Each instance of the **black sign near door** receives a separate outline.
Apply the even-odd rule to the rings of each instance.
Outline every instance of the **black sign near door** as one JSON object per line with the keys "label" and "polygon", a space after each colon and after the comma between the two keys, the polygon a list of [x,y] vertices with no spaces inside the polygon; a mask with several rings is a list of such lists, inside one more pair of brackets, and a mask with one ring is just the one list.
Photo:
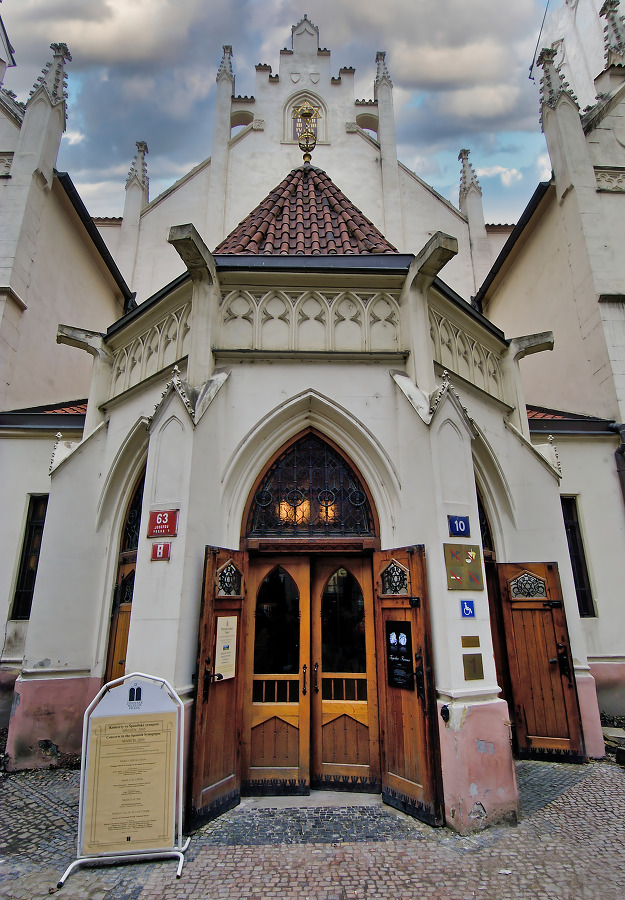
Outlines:
{"label": "black sign near door", "polygon": [[386,650],[388,681],[389,686],[407,689],[414,689],[414,667],[412,659],[412,644],[410,623],[405,621],[386,621]]}

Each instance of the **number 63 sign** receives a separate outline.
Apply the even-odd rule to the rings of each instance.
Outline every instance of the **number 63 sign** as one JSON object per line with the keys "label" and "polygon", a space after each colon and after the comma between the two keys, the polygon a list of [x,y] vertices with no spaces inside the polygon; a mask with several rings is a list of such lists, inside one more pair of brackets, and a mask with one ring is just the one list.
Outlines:
{"label": "number 63 sign", "polygon": [[148,528],[147,537],[166,536],[176,536],[179,510],[151,511],[149,515]]}

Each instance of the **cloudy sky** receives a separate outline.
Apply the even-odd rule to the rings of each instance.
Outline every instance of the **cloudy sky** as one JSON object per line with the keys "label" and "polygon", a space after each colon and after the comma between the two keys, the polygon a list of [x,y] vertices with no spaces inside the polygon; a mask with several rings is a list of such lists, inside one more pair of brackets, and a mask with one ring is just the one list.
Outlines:
{"label": "cloudy sky", "polygon": [[538,89],[528,76],[547,0],[306,0],[305,6],[294,0],[3,0],[0,12],[15,52],[17,67],[6,72],[4,85],[25,101],[42,66],[51,58],[49,43],[66,41],[74,59],[69,65],[69,118],[58,167],[69,172],[93,216],[121,215],[125,178],[139,138],[149,144],[150,195],[154,196],[210,154],[216,71],[224,42],[233,44],[237,94],[253,94],[255,63],[268,63],[278,70],[280,48],[290,46],[291,28],[305,13],[320,29],[320,44],[331,50],[334,75],[343,66],[356,66],[356,97],[372,98],[376,51],[384,48],[393,83],[400,159],[454,203],[458,204],[459,150],[468,146],[484,192],[485,217],[488,222],[515,222],[539,181],[548,176],[550,167],[538,125]]}

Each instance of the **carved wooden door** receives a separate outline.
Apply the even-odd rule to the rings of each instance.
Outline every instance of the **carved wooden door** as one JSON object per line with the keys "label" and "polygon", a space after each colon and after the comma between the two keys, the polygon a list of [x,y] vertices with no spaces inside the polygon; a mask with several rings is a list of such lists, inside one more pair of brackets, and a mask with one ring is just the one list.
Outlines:
{"label": "carved wooden door", "polygon": [[432,825],[443,824],[435,693],[433,680],[424,548],[417,546],[374,553],[374,569],[379,699],[382,795],[385,802]]}
{"label": "carved wooden door", "polygon": [[241,790],[241,758],[242,642],[242,624],[246,571],[246,554],[220,548],[206,547],[202,608],[200,621],[194,732],[192,745],[189,816],[191,827],[196,827],[239,803]]}
{"label": "carved wooden door", "polygon": [[307,556],[283,556],[251,560],[250,565],[249,594],[250,613],[246,636],[246,694],[244,703],[243,752],[244,790],[253,794],[308,793],[310,781],[310,738],[309,733],[311,686],[310,659],[310,618],[309,561]]}
{"label": "carved wooden door", "polygon": [[375,656],[375,639],[370,558],[361,557],[327,557],[312,561],[312,666],[312,787],[332,789],[346,789],[364,792],[378,792],[380,788],[379,741]]}
{"label": "carved wooden door", "polygon": [[557,563],[499,563],[498,568],[504,627],[511,686],[517,749],[519,756],[583,761],[585,757],[578,700],[571,652],[558,572]]}
{"label": "carved wooden door", "polygon": [[379,756],[375,654],[370,558],[358,557],[317,557],[303,554],[295,556],[258,557],[250,562],[249,608],[255,612],[248,618],[246,663],[247,679],[243,732],[243,791],[254,794],[308,793],[311,787],[365,791],[379,790]]}

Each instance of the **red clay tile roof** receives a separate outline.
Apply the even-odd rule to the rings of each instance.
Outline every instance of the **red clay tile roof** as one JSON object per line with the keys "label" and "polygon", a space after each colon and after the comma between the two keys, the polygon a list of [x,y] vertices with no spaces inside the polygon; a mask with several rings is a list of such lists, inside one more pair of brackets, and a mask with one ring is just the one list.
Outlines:
{"label": "red clay tile roof", "polygon": [[6,411],[12,413],[20,413],[54,415],[85,415],[87,410],[87,400],[77,400],[63,403],[33,407],[16,410]]}
{"label": "red clay tile roof", "polygon": [[214,254],[279,255],[373,254],[398,253],[385,237],[349,200],[336,186],[323,170],[304,164],[290,173],[215,249]]}

